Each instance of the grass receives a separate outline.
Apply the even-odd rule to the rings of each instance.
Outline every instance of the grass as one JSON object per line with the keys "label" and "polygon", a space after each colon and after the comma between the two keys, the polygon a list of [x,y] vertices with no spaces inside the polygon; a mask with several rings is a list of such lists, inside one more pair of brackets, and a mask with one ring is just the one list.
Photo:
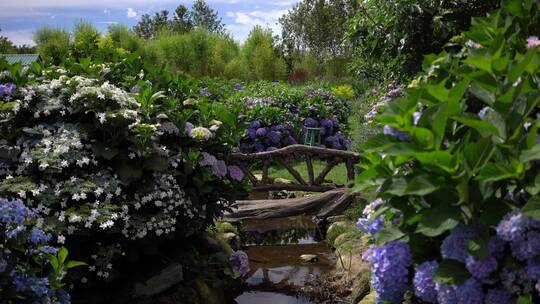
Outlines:
{"label": "grass", "polygon": [[[345,185],[348,183],[347,178],[347,172],[345,164],[341,163],[333,168],[328,174],[325,179],[326,181],[330,181],[336,184],[341,185]],[[286,168],[280,166],[274,165],[269,168],[269,178],[279,178],[286,179],[291,181],[296,182],[295,178],[290,174]],[[308,176],[306,163],[302,161],[298,161],[292,166],[307,182]],[[316,179],[318,175],[325,167],[327,162],[318,160],[313,160],[314,173]],[[255,174],[262,174],[262,171],[256,171]]]}

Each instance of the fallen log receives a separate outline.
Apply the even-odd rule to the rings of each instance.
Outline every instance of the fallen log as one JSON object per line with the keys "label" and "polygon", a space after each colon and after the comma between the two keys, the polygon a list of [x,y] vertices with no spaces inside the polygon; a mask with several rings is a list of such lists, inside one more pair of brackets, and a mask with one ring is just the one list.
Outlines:
{"label": "fallen log", "polygon": [[356,194],[352,193],[350,189],[346,188],[341,188],[332,190],[319,194],[298,198],[274,200],[255,200],[237,201],[234,211],[229,213],[224,213],[224,220],[229,221],[237,221],[245,219],[260,219],[277,218],[304,215],[310,215],[322,219],[334,215],[341,214],[352,202]]}

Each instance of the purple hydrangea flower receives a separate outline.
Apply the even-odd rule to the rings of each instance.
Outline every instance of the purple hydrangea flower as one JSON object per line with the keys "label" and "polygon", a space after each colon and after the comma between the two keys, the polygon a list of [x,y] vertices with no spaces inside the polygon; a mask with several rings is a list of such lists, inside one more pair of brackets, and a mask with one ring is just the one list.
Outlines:
{"label": "purple hydrangea flower", "polygon": [[527,43],[526,47],[529,49],[537,46],[540,45],[540,41],[538,37],[536,36],[531,36],[527,39]]}
{"label": "purple hydrangea flower", "polygon": [[469,272],[475,277],[479,279],[483,279],[487,277],[497,269],[498,265],[497,261],[494,257],[490,256],[480,260],[476,259],[469,255],[466,259],[466,267]]}
{"label": "purple hydrangea flower", "polygon": [[206,88],[201,88],[199,91],[200,95],[206,97],[210,97],[212,95],[208,88],[204,87]]}
{"label": "purple hydrangea flower", "polygon": [[288,136],[285,140],[285,145],[292,145],[297,144],[297,142],[292,136]]}
{"label": "purple hydrangea flower", "polygon": [[528,274],[527,269],[523,268],[517,269],[507,268],[503,268],[500,273],[499,277],[502,284],[507,291],[513,294],[525,294],[531,292],[533,288],[533,282],[530,278]]}
{"label": "purple hydrangea flower", "polygon": [[477,234],[473,228],[460,224],[451,230],[449,235],[443,240],[441,247],[441,251],[443,258],[449,259],[453,259],[465,263],[468,256],[467,247],[468,241],[474,239]]}
{"label": "purple hydrangea flower", "polygon": [[247,136],[252,139],[255,139],[257,135],[256,133],[256,129],[252,128],[248,128],[246,132]]}
{"label": "purple hydrangea flower", "polygon": [[397,303],[401,301],[405,292],[409,289],[408,280],[409,268],[412,262],[411,252],[409,247],[406,243],[398,241],[394,241],[382,246],[376,247],[372,250],[368,260],[371,262],[371,269],[372,273],[371,282],[373,287],[377,293],[377,303],[388,301],[392,303]]}
{"label": "purple hydrangea flower", "polygon": [[216,164],[212,166],[212,171],[215,176],[219,178],[222,178],[226,176],[227,172],[227,167],[226,163],[222,160],[217,160]]}
{"label": "purple hydrangea flower", "polygon": [[314,128],[318,127],[319,124],[318,123],[315,119],[311,118],[307,118],[304,123],[304,126]]}
{"label": "purple hydrangea flower", "polygon": [[515,211],[508,214],[504,217],[496,228],[497,234],[502,240],[509,242],[516,241],[522,239],[527,229],[532,223],[532,219],[518,211]]}
{"label": "purple hydrangea flower", "polygon": [[489,289],[486,295],[485,299],[485,303],[488,304],[515,304],[516,300],[508,291],[503,288],[491,288],[493,289]]}
{"label": "purple hydrangea flower", "polygon": [[194,125],[192,123],[188,122],[186,122],[185,125],[184,129],[185,135],[188,135],[189,137],[190,132],[194,129]]}
{"label": "purple hydrangea flower", "polygon": [[232,262],[233,266],[234,269],[239,272],[241,276],[245,276],[249,270],[249,260],[248,255],[243,251],[239,250],[233,252],[230,257],[230,261]]}
{"label": "purple hydrangea flower", "polygon": [[12,83],[8,83],[6,84],[0,84],[0,97],[5,96],[11,96],[15,90],[16,89],[16,85]]}
{"label": "purple hydrangea flower", "polygon": [[266,128],[258,128],[256,131],[256,135],[262,137],[266,136],[267,132]]}
{"label": "purple hydrangea flower", "polygon": [[360,231],[371,235],[375,235],[376,234],[383,228],[384,224],[384,216],[379,216],[375,218],[359,218],[357,222],[357,226]]}
{"label": "purple hydrangea flower", "polygon": [[202,152],[203,158],[203,159],[199,161],[199,164],[202,166],[212,166],[216,165],[217,161],[217,158],[211,154],[206,152]]}
{"label": "purple hydrangea flower", "polygon": [[388,125],[385,125],[383,129],[383,133],[386,135],[390,135],[394,136],[399,139],[397,140],[404,141],[408,141],[410,140],[410,136],[407,134],[402,132],[395,128]]}
{"label": "purple hydrangea flower", "polygon": [[251,128],[256,129],[254,130],[261,128],[262,126],[261,122],[258,120],[256,120],[251,123]]}
{"label": "purple hydrangea flower", "polygon": [[254,143],[256,152],[264,152],[265,150],[265,148],[263,144],[258,140],[257,139]]}
{"label": "purple hydrangea flower", "polygon": [[234,180],[238,181],[242,181],[244,177],[244,173],[243,172],[238,166],[232,165],[230,166],[228,166],[228,168],[229,176]]}
{"label": "purple hydrangea flower", "polygon": [[238,91],[242,91],[244,88],[244,86],[240,83],[236,83],[233,88],[234,88],[234,90]]}
{"label": "purple hydrangea flower", "polygon": [[437,303],[437,294],[436,285],[433,279],[439,265],[436,261],[429,261],[421,264],[417,267],[413,281],[415,295],[423,301],[427,303]]}
{"label": "purple hydrangea flower", "polygon": [[280,143],[281,139],[281,132],[279,131],[271,131],[267,133],[267,137],[269,138],[272,143],[276,144]]}
{"label": "purple hydrangea flower", "polygon": [[475,279],[471,278],[461,285],[457,286],[453,285],[441,284],[436,284],[437,292],[437,297],[439,304],[483,304],[484,296],[481,283]]}
{"label": "purple hydrangea flower", "polygon": [[532,258],[534,259],[529,259],[527,262],[527,273],[530,278],[534,280],[539,280],[540,278],[540,264],[536,258]]}

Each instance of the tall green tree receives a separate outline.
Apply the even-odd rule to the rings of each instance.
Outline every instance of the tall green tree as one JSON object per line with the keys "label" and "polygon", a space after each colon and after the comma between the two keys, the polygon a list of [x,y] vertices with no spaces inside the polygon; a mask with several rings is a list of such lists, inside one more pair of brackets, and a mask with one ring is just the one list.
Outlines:
{"label": "tall green tree", "polygon": [[143,14],[140,21],[133,27],[133,31],[140,37],[144,39],[151,39],[156,37],[161,30],[169,27],[169,19],[168,17],[169,13],[167,10],[163,10],[155,13],[153,17],[148,14]]}
{"label": "tall green tree", "polygon": [[[8,54],[9,53],[14,53],[16,52],[16,48],[12,42],[6,37],[2,36],[0,36],[0,53]],[[0,31],[1,33],[1,28]]]}
{"label": "tall green tree", "polygon": [[173,18],[170,24],[170,27],[172,31],[180,33],[186,33],[192,30],[194,26],[192,17],[187,7],[183,5],[179,5],[175,10]]}
{"label": "tall green tree", "polygon": [[499,5],[500,0],[470,0],[466,1],[416,0],[362,0],[359,4],[356,16],[351,19],[349,37],[355,48],[355,55],[354,70],[359,74],[378,79],[399,78],[406,77],[420,70],[423,55],[441,51],[443,46],[453,37],[470,27],[472,17],[484,15]]}
{"label": "tall green tree", "polygon": [[196,0],[193,5],[191,15],[195,26],[204,28],[211,32],[223,32],[225,28],[221,18],[219,18],[218,13],[210,7],[208,5],[204,0]]}

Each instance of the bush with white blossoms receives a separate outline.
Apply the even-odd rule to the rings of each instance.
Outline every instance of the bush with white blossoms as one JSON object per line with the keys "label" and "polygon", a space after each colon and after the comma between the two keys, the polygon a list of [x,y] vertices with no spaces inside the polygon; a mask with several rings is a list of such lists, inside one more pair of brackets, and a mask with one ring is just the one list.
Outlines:
{"label": "bush with white blossoms", "polygon": [[399,303],[403,302],[453,304],[540,303],[540,135],[540,44],[537,38],[540,27],[540,3],[532,0],[503,0],[501,9],[484,18],[476,18],[470,30],[455,39],[463,45],[459,52],[430,55],[426,58],[426,71],[411,84],[403,97],[387,105],[386,110],[376,120],[385,125],[384,134],[377,135],[364,145],[362,168],[357,180],[357,189],[377,188],[378,199],[366,207],[363,217],[358,220],[358,229],[373,236],[373,247],[362,256],[372,264],[372,286],[377,294],[377,303]]}
{"label": "bush with white blossoms", "polygon": [[[98,71],[75,64],[65,69],[51,68],[28,70],[23,73],[16,67],[0,62],[3,71],[0,82],[0,196],[9,199],[23,199],[28,207],[35,209],[40,217],[37,224],[45,230],[59,235],[57,243],[75,244],[74,255],[94,256],[89,269],[104,278],[110,277],[112,261],[136,241],[167,235],[186,236],[202,230],[232,205],[237,192],[243,190],[243,174],[239,168],[226,163],[237,137],[235,113],[221,105],[203,101],[183,106],[185,95],[182,79],[176,85],[166,81],[153,83],[137,77],[163,77],[166,73],[147,73],[134,77],[127,75],[117,85],[105,79],[117,80],[117,64],[107,64],[108,69]],[[92,77],[77,75],[82,72],[96,76]],[[137,89],[130,91],[134,81]],[[189,126],[198,125],[187,132]]]}

